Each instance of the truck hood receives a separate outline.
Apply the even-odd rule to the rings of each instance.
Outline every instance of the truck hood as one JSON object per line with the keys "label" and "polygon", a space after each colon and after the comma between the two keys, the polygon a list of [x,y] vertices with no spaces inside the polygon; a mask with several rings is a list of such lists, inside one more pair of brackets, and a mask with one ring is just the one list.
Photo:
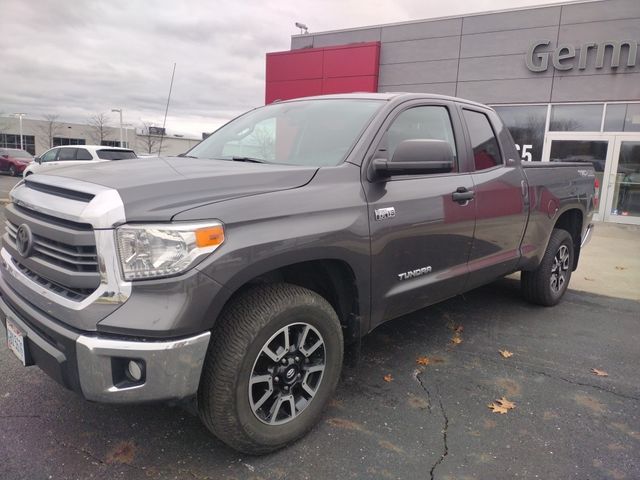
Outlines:
{"label": "truck hood", "polygon": [[[296,188],[307,184],[316,173],[318,167],[308,167],[175,157],[163,157],[102,162],[89,166],[73,166],[47,169],[48,174],[97,184],[117,190],[123,200],[127,221],[168,221],[177,214],[187,209],[240,197]],[[30,177],[36,182],[39,174]]]}

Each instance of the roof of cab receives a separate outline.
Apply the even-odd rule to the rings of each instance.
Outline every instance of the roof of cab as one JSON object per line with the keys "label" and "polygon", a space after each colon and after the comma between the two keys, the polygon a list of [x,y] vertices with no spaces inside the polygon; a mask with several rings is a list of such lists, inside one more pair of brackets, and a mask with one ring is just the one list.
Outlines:
{"label": "roof of cab", "polygon": [[298,98],[280,101],[277,100],[272,103],[279,103],[309,100],[342,99],[360,99],[364,100],[403,101],[425,99],[443,100],[467,104],[484,108],[491,108],[486,105],[466,99],[455,97],[436,94],[424,93],[392,92],[374,93],[360,92],[355,93],[322,95]]}

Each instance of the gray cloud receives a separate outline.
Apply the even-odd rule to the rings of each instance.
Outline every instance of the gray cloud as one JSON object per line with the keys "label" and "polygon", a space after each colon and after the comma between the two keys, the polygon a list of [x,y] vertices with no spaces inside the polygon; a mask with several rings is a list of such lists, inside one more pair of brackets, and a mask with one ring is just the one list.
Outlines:
{"label": "gray cloud", "polygon": [[289,49],[291,34],[298,33],[293,22],[302,20],[314,31],[328,30],[544,3],[552,0],[400,0],[392,2],[381,0],[280,0],[192,0],[177,2],[162,0],[149,1],[113,0],[100,2],[93,0],[2,0],[2,43],[0,47],[0,112],[24,111],[34,119],[50,113],[58,114],[61,120],[83,122],[95,112],[109,112],[113,108],[123,108],[125,122],[138,124],[143,120],[161,123],[173,64],[177,63],[176,76],[167,126],[173,130],[196,134],[213,129],[241,112],[263,103],[265,52]]}

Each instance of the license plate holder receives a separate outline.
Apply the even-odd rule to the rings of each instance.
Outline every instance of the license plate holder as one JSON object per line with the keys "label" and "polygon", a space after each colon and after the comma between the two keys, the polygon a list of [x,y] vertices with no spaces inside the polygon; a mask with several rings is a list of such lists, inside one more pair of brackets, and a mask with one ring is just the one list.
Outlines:
{"label": "license plate holder", "polygon": [[11,321],[10,317],[6,318],[7,341],[8,347],[21,362],[23,366],[27,366],[28,353],[27,348],[26,335],[15,323]]}

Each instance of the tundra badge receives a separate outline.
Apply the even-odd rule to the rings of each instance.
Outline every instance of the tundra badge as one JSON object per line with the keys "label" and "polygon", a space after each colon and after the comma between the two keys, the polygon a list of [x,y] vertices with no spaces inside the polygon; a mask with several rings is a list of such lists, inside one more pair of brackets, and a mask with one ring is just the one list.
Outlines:
{"label": "tundra badge", "polygon": [[410,271],[398,274],[399,279],[401,280],[405,280],[416,277],[421,276],[428,273],[431,273],[433,267],[429,266],[428,267],[424,267]]}
{"label": "tundra badge", "polygon": [[390,218],[394,218],[396,213],[394,207],[389,207],[385,208],[377,209],[375,211],[375,217],[376,221],[378,221]]}

